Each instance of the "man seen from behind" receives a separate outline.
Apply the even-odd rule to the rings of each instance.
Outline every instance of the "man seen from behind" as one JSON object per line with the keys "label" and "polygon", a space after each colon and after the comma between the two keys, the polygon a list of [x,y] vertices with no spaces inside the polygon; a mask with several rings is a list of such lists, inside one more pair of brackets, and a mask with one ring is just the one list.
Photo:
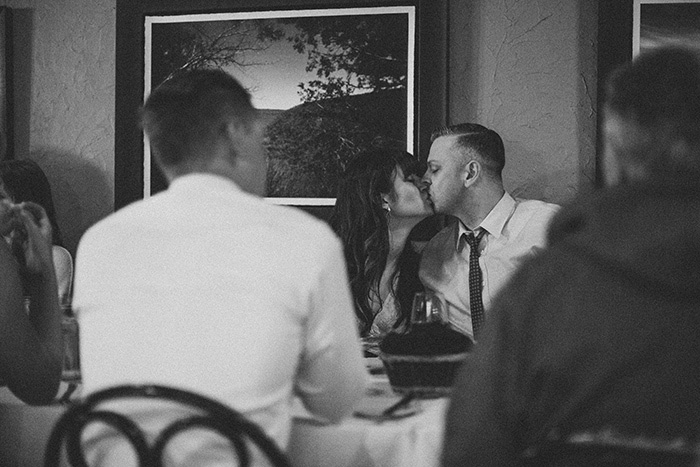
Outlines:
{"label": "man seen from behind", "polygon": [[160,384],[190,390],[232,406],[261,427],[284,450],[290,435],[292,399],[298,396],[310,412],[334,422],[346,416],[363,393],[366,377],[340,242],[324,223],[296,209],[264,202],[266,159],[262,143],[264,126],[245,89],[234,78],[219,69],[181,72],[154,89],[142,108],[142,125],[157,163],[170,183],[167,190],[125,207],[90,228],[82,238],[77,252],[74,303],[81,327],[81,358],[85,393],[124,383]]}

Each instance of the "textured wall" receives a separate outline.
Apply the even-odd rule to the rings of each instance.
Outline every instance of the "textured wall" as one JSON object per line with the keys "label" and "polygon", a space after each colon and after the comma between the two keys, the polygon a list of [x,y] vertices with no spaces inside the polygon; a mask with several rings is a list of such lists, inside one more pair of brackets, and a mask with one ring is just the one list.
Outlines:
{"label": "textured wall", "polygon": [[83,231],[113,209],[115,4],[114,0],[16,0],[3,3],[13,9],[15,17],[16,81],[17,125],[16,158],[30,157],[41,165],[51,182],[59,223],[67,246],[73,253]]}
{"label": "textured wall", "polygon": [[507,189],[517,196],[537,198],[560,203],[569,200],[575,193],[592,188],[595,167],[597,0],[562,1],[558,0],[450,0],[450,25],[450,123],[474,121],[498,131],[504,140],[507,160],[504,176]]}
{"label": "textured wall", "polygon": [[[577,192],[591,188],[595,154],[595,77],[597,0],[450,0],[450,122],[473,120],[498,130],[504,138],[507,152],[506,185],[515,195],[564,202]],[[0,4],[15,9],[16,65],[16,139],[17,157],[32,157],[42,165],[52,184],[60,222],[69,249],[73,252],[84,230],[113,209],[115,0],[0,0]]]}

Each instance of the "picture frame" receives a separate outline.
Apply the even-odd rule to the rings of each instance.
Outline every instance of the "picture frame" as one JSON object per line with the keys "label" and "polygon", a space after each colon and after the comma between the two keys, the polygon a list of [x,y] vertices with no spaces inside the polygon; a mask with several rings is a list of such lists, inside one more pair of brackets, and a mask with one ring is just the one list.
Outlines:
{"label": "picture frame", "polygon": [[[618,67],[632,60],[641,51],[641,40],[644,9],[651,8],[652,15],[659,13],[653,9],[660,8],[698,9],[699,0],[599,0],[598,9],[598,58],[597,103],[598,109],[596,171],[596,186],[604,186],[605,172],[602,155],[604,150],[602,136],[603,116],[602,107],[605,100],[605,85],[610,74]],[[680,37],[684,34],[675,33]]]}
{"label": "picture frame", "polygon": [[651,48],[666,45],[678,45],[700,49],[700,0],[634,0],[633,11],[632,56],[636,57],[639,53]]}
{"label": "picture frame", "polygon": [[[149,173],[148,149],[137,123],[138,110],[150,90],[147,60],[150,48],[157,39],[160,22],[167,24],[169,18],[202,22],[211,20],[238,21],[242,18],[254,19],[269,18],[275,20],[292,17],[316,17],[344,15],[350,17],[356,14],[400,14],[413,15],[414,30],[409,27],[407,40],[413,42],[413,77],[406,87],[406,123],[406,136],[406,143],[408,151],[428,153],[430,133],[434,128],[445,123],[447,115],[446,95],[447,91],[447,4],[445,0],[377,0],[370,2],[339,0],[314,0],[299,2],[272,0],[235,1],[229,0],[203,0],[196,2],[181,0],[117,0],[117,26],[115,128],[115,210],[151,194],[146,179]],[[335,200],[329,196],[300,198],[280,196],[267,199],[274,203],[297,205],[313,213],[327,213]]]}
{"label": "picture frame", "polygon": [[604,187],[606,179],[603,154],[604,148],[603,132],[604,118],[602,110],[605,99],[605,85],[610,75],[617,67],[632,60],[633,44],[633,14],[634,0],[598,0],[598,49],[597,70],[598,70],[596,99],[597,103],[597,123],[596,152],[595,187]]}
{"label": "picture frame", "polygon": [[13,118],[14,114],[13,103],[13,79],[12,14],[12,10],[8,7],[0,7],[0,160],[10,159],[14,158],[14,123]]}

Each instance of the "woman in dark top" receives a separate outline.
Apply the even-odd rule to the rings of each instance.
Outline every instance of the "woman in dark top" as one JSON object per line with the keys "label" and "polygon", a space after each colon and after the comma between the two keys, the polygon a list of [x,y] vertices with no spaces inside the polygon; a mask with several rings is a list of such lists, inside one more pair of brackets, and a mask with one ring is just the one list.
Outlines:
{"label": "woman in dark top", "polygon": [[0,178],[0,233],[3,238],[0,242],[0,275],[3,279],[0,285],[0,385],[6,385],[17,397],[30,404],[49,403],[57,392],[62,369],[63,343],[61,327],[61,315],[58,301],[57,284],[52,257],[50,223],[43,208],[35,203],[27,202],[15,204],[10,200]]}

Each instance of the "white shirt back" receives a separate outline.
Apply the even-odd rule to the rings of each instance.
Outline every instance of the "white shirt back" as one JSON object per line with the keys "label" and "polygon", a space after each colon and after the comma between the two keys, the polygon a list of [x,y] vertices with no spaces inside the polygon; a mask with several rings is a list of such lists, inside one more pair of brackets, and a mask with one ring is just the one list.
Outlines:
{"label": "white shirt back", "polygon": [[281,446],[286,446],[290,425],[290,406],[293,394],[299,395],[311,411],[334,421],[346,415],[363,393],[366,378],[340,243],[327,226],[319,220],[293,208],[273,205],[241,191],[233,182],[215,175],[195,174],[176,179],[168,190],[126,207],[93,226],[81,239],[76,260],[74,306],[81,328],[81,361],[85,393],[121,383],[155,383],[185,388],[227,403],[259,423]]}

